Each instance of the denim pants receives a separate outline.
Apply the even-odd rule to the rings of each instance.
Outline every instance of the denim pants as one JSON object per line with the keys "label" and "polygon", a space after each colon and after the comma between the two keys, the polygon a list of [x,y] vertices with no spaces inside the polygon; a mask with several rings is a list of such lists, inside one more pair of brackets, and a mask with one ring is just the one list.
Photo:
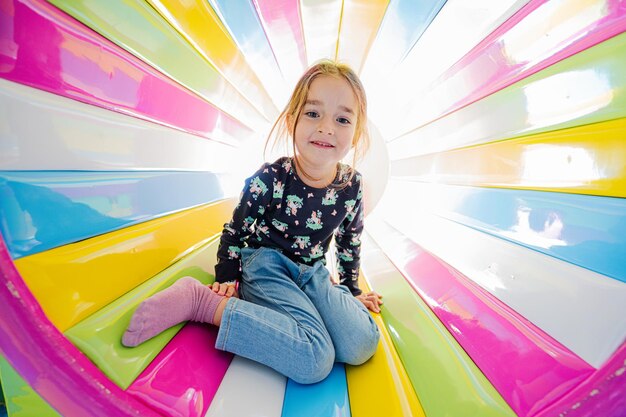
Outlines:
{"label": "denim pants", "polygon": [[245,247],[242,251],[242,265],[243,275],[239,288],[240,299],[234,298],[229,299],[223,314],[216,344],[217,348],[257,361],[270,367],[299,383],[312,383],[320,381],[329,374],[335,361],[356,365],[364,363],[374,354],[379,340],[379,330],[365,306],[351,294],[345,286],[335,285],[331,282],[328,271],[320,261],[312,267],[295,263],[277,250],[266,248],[252,249]]}

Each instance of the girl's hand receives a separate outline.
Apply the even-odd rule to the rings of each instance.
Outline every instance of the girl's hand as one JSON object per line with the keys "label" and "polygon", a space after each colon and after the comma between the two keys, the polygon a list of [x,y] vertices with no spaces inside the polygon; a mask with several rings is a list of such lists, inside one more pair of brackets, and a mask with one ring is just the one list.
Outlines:
{"label": "girl's hand", "polygon": [[211,287],[212,291],[220,295],[227,297],[233,297],[238,298],[238,292],[235,283],[224,283],[214,282]]}
{"label": "girl's hand", "polygon": [[381,298],[383,296],[373,291],[366,294],[364,293],[355,297],[358,299],[370,310],[376,313],[380,313],[380,305],[384,304]]}

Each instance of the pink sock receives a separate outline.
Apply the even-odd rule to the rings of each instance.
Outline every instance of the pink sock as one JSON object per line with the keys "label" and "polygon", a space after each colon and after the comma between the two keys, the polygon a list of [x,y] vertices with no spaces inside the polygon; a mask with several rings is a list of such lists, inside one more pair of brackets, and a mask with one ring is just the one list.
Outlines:
{"label": "pink sock", "polygon": [[185,277],[180,279],[168,288],[152,296],[141,303],[132,316],[130,323],[122,338],[122,345],[129,347],[134,347],[155,336],[165,330],[184,321],[192,321],[213,324],[213,319],[217,308],[220,302],[224,297],[217,294],[208,287],[191,277]]}

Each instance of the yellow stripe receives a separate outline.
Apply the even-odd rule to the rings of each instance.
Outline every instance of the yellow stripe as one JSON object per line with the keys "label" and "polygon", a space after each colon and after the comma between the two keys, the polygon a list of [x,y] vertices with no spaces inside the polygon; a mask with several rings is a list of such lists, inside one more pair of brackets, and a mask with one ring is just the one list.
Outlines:
{"label": "yellow stripe", "polygon": [[259,79],[247,63],[245,58],[217,15],[210,5],[208,1],[190,1],[182,2],[178,0],[147,0],[181,35],[225,76],[233,86],[241,91],[243,95],[263,113],[269,120],[273,120],[278,111]]}
{"label": "yellow stripe", "polygon": [[389,0],[345,0],[343,4],[340,32],[337,47],[337,59],[352,66],[355,71],[360,72],[366,57],[373,42],[376,37],[389,3]]}
{"label": "yellow stripe", "polygon": [[[394,347],[391,339],[380,314],[371,314],[379,327],[381,335],[381,341],[373,358],[364,364],[359,366],[346,365],[346,369],[351,411],[353,417],[377,417],[381,416],[392,417],[426,417],[406,372]],[[361,276],[359,286],[366,292],[371,291]]]}
{"label": "yellow stripe", "polygon": [[626,197],[626,118],[554,131],[483,145],[400,160],[392,161],[392,175],[430,182],[509,188],[530,189],[618,197]]}
{"label": "yellow stripe", "polygon": [[213,271],[221,233],[210,238],[208,243],[199,248],[137,287],[128,292],[64,332],[67,338],[76,346],[112,380],[123,389],[127,388],[179,331],[183,327],[184,322],[174,326],[136,347],[131,349],[121,346],[121,336],[129,325],[131,318],[137,307],[142,301],[170,286],[182,277],[190,276],[205,284],[214,282]]}
{"label": "yellow stripe", "polygon": [[15,263],[21,275],[48,317],[62,332],[155,275],[205,242],[209,238],[222,230],[224,223],[232,213],[235,202],[231,199],[195,208],[72,244],[18,259]]}

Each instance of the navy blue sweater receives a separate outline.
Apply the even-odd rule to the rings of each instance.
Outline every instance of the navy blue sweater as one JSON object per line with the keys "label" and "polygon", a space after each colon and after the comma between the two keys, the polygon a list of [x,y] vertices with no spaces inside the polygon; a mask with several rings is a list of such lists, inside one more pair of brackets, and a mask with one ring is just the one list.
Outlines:
{"label": "navy blue sweater", "polygon": [[325,262],[325,254],[334,235],[337,252],[337,267],[341,284],[347,286],[354,296],[362,293],[358,286],[358,277],[360,261],[360,237],[363,229],[362,176],[357,172],[345,187],[336,187],[348,180],[351,167],[341,164],[333,184],[325,188],[316,188],[306,185],[295,172],[292,159],[283,157],[271,164],[266,163],[246,181],[238,206],[234,210],[231,221],[224,226],[217,255],[216,280],[221,283],[241,279],[241,265],[240,252],[243,247],[269,247],[278,249],[295,262],[311,265],[318,261]]}

